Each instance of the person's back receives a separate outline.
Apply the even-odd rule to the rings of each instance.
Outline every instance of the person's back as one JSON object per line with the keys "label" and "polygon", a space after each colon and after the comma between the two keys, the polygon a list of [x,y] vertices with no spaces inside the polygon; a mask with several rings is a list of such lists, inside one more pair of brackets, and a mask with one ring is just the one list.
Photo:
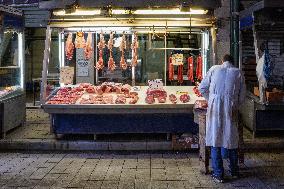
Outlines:
{"label": "person's back", "polygon": [[238,109],[240,105],[244,100],[245,96],[245,88],[244,79],[239,69],[234,67],[231,63],[233,58],[229,55],[225,55],[223,59],[222,65],[212,66],[199,86],[200,93],[205,97],[208,102],[208,106],[206,120],[206,146],[211,146],[211,152],[213,172],[213,177],[219,181],[223,181],[224,172],[221,154],[221,148],[228,149],[229,153],[231,173],[233,176],[238,175],[238,162],[237,151],[239,138],[238,137]]}
{"label": "person's back", "polygon": [[242,76],[241,71],[237,68],[236,68],[232,66],[233,65],[226,62],[221,65],[215,66],[213,72],[212,70],[212,74],[211,81],[209,91],[209,98],[211,95],[211,98],[215,95],[221,96],[223,100],[227,100],[234,104],[234,108],[239,102],[239,97],[241,89],[241,84]]}

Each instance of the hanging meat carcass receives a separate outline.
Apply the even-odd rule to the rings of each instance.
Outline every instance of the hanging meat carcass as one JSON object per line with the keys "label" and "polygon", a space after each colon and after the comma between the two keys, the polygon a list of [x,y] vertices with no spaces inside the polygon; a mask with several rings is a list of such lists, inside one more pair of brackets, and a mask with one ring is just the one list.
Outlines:
{"label": "hanging meat carcass", "polygon": [[138,63],[138,47],[139,49],[138,39],[137,32],[134,33],[134,38],[132,44],[131,43],[131,48],[133,52],[133,56],[132,58],[131,65],[132,67],[136,67]]}
{"label": "hanging meat carcass", "polygon": [[172,63],[172,58],[170,55],[169,59],[168,68],[169,79],[170,81],[174,80],[174,67]]}
{"label": "hanging meat carcass", "polygon": [[97,63],[96,64],[96,69],[99,70],[103,69],[104,65],[103,58],[103,50],[105,47],[105,42],[104,37],[102,31],[100,34],[100,40],[97,46],[99,50],[99,59]]}
{"label": "hanging meat carcass", "polygon": [[124,70],[128,69],[127,68],[127,64],[125,60],[124,53],[124,52],[126,48],[126,40],[125,35],[123,32],[121,43],[119,48],[121,52],[121,54],[120,67]]}
{"label": "hanging meat carcass", "polygon": [[66,56],[68,60],[72,60],[74,49],[74,45],[72,41],[72,33],[69,33],[66,41],[65,52],[66,52]]}
{"label": "hanging meat carcass", "polygon": [[188,73],[187,71],[188,80],[191,80],[189,81],[194,82],[194,78],[193,73],[194,73],[193,68],[194,70],[193,58],[191,55],[188,59]]}
{"label": "hanging meat carcass", "polygon": [[85,55],[85,59],[88,60],[91,58],[93,50],[92,43],[92,34],[93,33],[89,32],[87,38],[86,46],[84,50]]}
{"label": "hanging meat carcass", "polygon": [[177,79],[180,84],[183,83],[183,65],[182,64],[178,66],[178,74]]}
{"label": "hanging meat carcass", "polygon": [[203,79],[202,76],[202,57],[200,54],[197,58],[197,63],[196,72],[196,76],[198,80],[202,80]]}
{"label": "hanging meat carcass", "polygon": [[113,32],[110,33],[110,38],[108,42],[108,47],[110,54],[108,64],[108,68],[110,71],[114,71],[116,67],[114,60],[112,56],[113,42],[114,38],[113,40]]}
{"label": "hanging meat carcass", "polygon": [[78,32],[76,33],[75,44],[75,48],[85,48],[86,47],[86,43],[84,37],[84,32]]}

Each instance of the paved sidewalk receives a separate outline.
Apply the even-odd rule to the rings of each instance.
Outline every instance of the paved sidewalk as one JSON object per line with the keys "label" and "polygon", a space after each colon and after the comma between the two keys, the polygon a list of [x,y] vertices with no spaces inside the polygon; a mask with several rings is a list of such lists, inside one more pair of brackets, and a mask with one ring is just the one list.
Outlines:
{"label": "paved sidewalk", "polygon": [[242,178],[238,180],[227,180],[225,184],[215,183],[209,176],[200,174],[198,155],[194,153],[135,153],[131,154],[119,153],[85,153],[0,153],[0,188],[65,188],[84,188],[103,189],[107,188],[114,189],[158,189],[162,188],[175,189],[200,188],[219,188],[258,189],[267,188],[274,189],[284,188],[284,153],[278,154],[250,154],[246,155],[245,163],[241,170]]}

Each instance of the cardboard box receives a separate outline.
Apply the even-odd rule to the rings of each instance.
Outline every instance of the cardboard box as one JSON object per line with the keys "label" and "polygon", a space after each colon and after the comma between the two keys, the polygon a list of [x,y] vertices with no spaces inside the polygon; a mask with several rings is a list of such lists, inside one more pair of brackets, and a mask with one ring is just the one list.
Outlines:
{"label": "cardboard box", "polygon": [[284,97],[284,92],[275,91],[269,92],[271,91],[266,91],[266,97],[268,102],[282,102]]}

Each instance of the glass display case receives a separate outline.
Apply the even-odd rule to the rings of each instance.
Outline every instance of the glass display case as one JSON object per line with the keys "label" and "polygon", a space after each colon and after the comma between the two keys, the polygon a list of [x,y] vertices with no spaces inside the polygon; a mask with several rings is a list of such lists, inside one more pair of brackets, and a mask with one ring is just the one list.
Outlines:
{"label": "glass display case", "polygon": [[[23,124],[25,120],[25,111],[24,72],[24,40],[23,19],[21,11],[8,7],[6,12],[4,11],[0,13],[2,21],[0,32],[0,99],[0,123],[1,137],[5,137],[6,132],[18,126]],[[5,6],[2,7],[5,9]]]}

